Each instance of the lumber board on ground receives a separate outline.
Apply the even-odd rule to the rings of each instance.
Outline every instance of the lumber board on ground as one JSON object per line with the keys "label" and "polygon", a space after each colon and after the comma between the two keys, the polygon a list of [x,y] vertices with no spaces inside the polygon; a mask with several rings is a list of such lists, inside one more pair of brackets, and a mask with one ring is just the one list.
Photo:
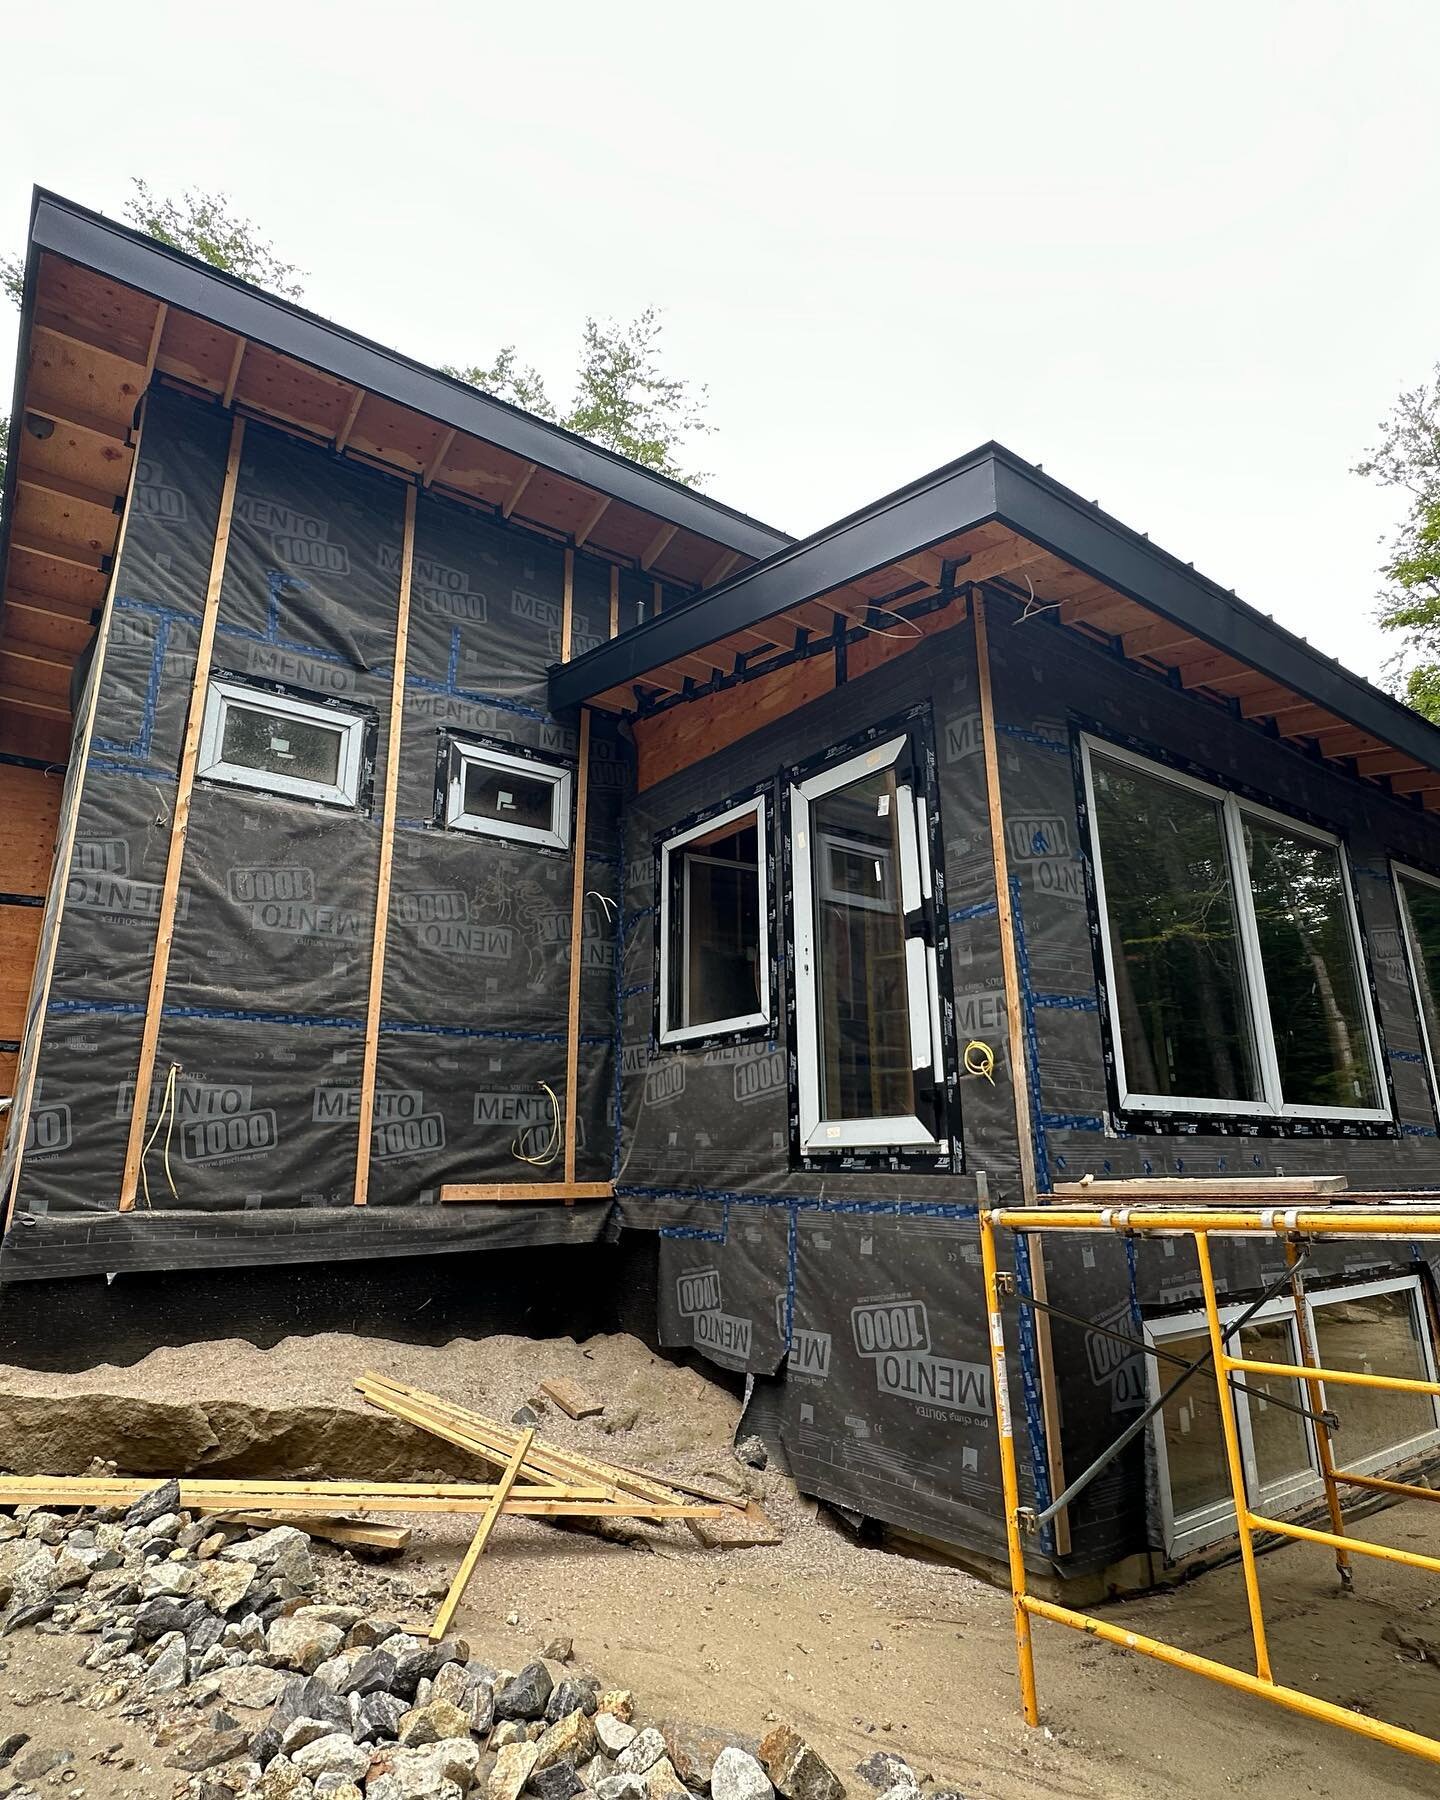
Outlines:
{"label": "lumber board on ground", "polygon": [[[180,1505],[184,1509],[209,1513],[238,1510],[273,1511],[291,1517],[325,1511],[429,1512],[467,1514],[482,1513],[494,1497],[495,1485],[319,1482],[309,1483],[227,1483],[220,1479],[180,1480]],[[39,1505],[53,1508],[130,1505],[157,1485],[155,1477],[93,1480],[83,1477],[9,1477],[0,1477],[0,1506]],[[501,1508],[505,1515],[568,1518],[619,1517],[716,1517],[734,1512],[731,1507],[681,1503],[669,1507],[638,1497],[599,1500],[549,1496],[551,1491],[527,1487],[513,1489]]]}
{"label": "lumber board on ground", "polygon": [[731,1507],[725,1509],[729,1517],[687,1520],[689,1530],[706,1549],[734,1549],[770,1547],[782,1542],[782,1533],[756,1501],[750,1501],[741,1512]]}
{"label": "lumber board on ground", "polygon": [[399,1552],[408,1548],[412,1537],[411,1528],[351,1517],[306,1514],[283,1515],[265,1511],[241,1511],[237,1510],[205,1515],[213,1523],[243,1525],[265,1530],[284,1522],[295,1523],[309,1535],[346,1547]]}
{"label": "lumber board on ground", "polygon": [[431,1641],[439,1642],[443,1637],[504,1506],[525,1463],[534,1435],[533,1427],[523,1433],[496,1487],[495,1494],[484,1513],[458,1570],[429,1630]]}
{"label": "lumber board on ground", "polygon": [[575,1381],[562,1377],[549,1377],[540,1383],[539,1392],[573,1420],[578,1420],[603,1414],[605,1404],[596,1398]]}

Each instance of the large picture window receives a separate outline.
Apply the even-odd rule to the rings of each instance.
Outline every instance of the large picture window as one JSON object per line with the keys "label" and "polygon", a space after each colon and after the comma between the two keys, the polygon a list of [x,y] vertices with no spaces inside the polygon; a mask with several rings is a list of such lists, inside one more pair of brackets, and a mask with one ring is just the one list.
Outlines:
{"label": "large picture window", "polygon": [[[1233,1535],[1236,1521],[1224,1454],[1218,1396],[1212,1370],[1195,1374],[1165,1407],[1152,1428],[1166,1548],[1174,1556]],[[1433,1352],[1418,1281],[1412,1276],[1310,1292],[1304,1299],[1320,1366],[1429,1381],[1435,1379]],[[1255,1510],[1275,1514],[1303,1506],[1323,1492],[1316,1439],[1308,1421],[1291,1408],[1309,1404],[1303,1384],[1286,1377],[1244,1372],[1234,1396],[1247,1493]],[[1332,1441],[1339,1473],[1373,1474],[1440,1445],[1440,1412],[1431,1396],[1329,1385],[1324,1398],[1342,1422]],[[1232,1353],[1257,1361],[1297,1363],[1302,1359],[1292,1300],[1270,1302],[1231,1342]],[[1209,1352],[1209,1340],[1203,1313],[1147,1321],[1146,1335],[1156,1347],[1189,1362]],[[1175,1367],[1149,1359],[1152,1399],[1174,1379]],[[1222,1323],[1231,1323],[1245,1309],[1237,1304],[1221,1310]]]}
{"label": "large picture window", "polygon": [[1335,836],[1089,736],[1082,746],[1117,1085],[1122,1109],[1317,1118],[1388,1119],[1378,1037],[1345,858]]}
{"label": "large picture window", "polygon": [[1402,930],[1433,1094],[1440,1097],[1436,1058],[1440,1045],[1440,878],[1411,868],[1395,865],[1394,872]]}
{"label": "large picture window", "polygon": [[767,862],[767,808],[764,796],[757,796],[663,840],[659,848],[659,1037],[661,1044],[676,1044],[763,1028],[771,1023]]}
{"label": "large picture window", "polygon": [[938,934],[927,803],[917,769],[917,744],[911,732],[901,732],[790,787],[795,938],[796,1043],[800,1146],[803,1155],[861,1145],[946,1147],[943,1120],[944,1056],[937,954]]}
{"label": "large picture window", "polygon": [[368,721],[367,716],[225,678],[212,678],[207,688],[196,773],[198,777],[334,805],[358,805]]}

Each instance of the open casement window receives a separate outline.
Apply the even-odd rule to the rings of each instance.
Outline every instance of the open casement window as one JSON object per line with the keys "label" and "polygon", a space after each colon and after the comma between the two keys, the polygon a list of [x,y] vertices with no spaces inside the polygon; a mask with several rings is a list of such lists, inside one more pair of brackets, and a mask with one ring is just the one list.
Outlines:
{"label": "open casement window", "polygon": [[[1187,1380],[1152,1425],[1166,1551],[1175,1556],[1234,1535],[1236,1527],[1214,1374],[1208,1367]],[[1434,1356],[1417,1278],[1394,1277],[1374,1282],[1309,1292],[1305,1295],[1313,1341],[1322,1367],[1433,1381]],[[1253,1508],[1276,1515],[1307,1505],[1323,1492],[1316,1437],[1307,1419],[1275,1401],[1309,1405],[1303,1385],[1290,1378],[1244,1372],[1234,1393],[1242,1463]],[[1345,1470],[1370,1475],[1426,1453],[1440,1443],[1440,1413],[1432,1396],[1329,1385],[1323,1403],[1339,1416],[1342,1428],[1330,1440],[1342,1483]],[[1270,1303],[1231,1342],[1232,1352],[1257,1361],[1297,1364],[1301,1359],[1293,1302],[1287,1297]],[[1145,1334],[1156,1347],[1190,1362],[1209,1352],[1209,1338],[1203,1313],[1147,1321]],[[1179,1374],[1174,1365],[1147,1358],[1152,1400]],[[1246,1309],[1238,1304],[1220,1310],[1222,1324],[1230,1324]]]}
{"label": "open casement window", "polygon": [[1335,836],[1094,738],[1082,744],[1116,1079],[1121,1109],[1284,1118],[1389,1120],[1381,1049],[1345,857]]}
{"label": "open casement window", "polygon": [[368,717],[229,679],[214,678],[208,684],[196,772],[198,777],[336,805],[358,806]]}
{"label": "open casement window", "polygon": [[659,1041],[674,1044],[762,1029],[771,1023],[767,873],[767,805],[759,795],[662,842],[659,861]]}
{"label": "open casement window", "polygon": [[911,734],[903,731],[790,787],[795,945],[796,1045],[800,1151],[804,1155],[856,1146],[946,1148],[943,1041],[937,967],[937,929],[927,810]]}
{"label": "open casement window", "polygon": [[1440,1105],[1440,1084],[1437,1080],[1436,1056],[1440,1049],[1440,877],[1396,864],[1393,868],[1403,934],[1432,1092]]}
{"label": "open casement window", "polygon": [[516,842],[563,850],[570,844],[573,777],[571,769],[487,744],[450,738],[445,751],[444,822],[449,827]]}

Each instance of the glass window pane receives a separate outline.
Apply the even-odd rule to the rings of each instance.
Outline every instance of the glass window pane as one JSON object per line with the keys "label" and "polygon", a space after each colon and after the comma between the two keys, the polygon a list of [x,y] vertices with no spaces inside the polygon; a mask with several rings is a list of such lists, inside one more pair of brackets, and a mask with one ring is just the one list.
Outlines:
{"label": "glass window pane", "polygon": [[[1311,1446],[1306,1423],[1299,1415],[1269,1402],[1268,1396],[1276,1396],[1298,1406],[1307,1403],[1298,1381],[1246,1372],[1240,1378],[1250,1392],[1239,1397],[1239,1404],[1248,1410],[1255,1465],[1262,1488],[1291,1480],[1314,1469]],[[1241,1354],[1248,1359],[1278,1363],[1298,1362],[1297,1347],[1290,1322],[1277,1319],[1249,1326],[1240,1333]]]}
{"label": "glass window pane", "polygon": [[1440,1055],[1440,961],[1440,888],[1430,884],[1402,878],[1399,884],[1419,990],[1419,1002],[1423,1011],[1432,1055]]}
{"label": "glass window pane", "polygon": [[1092,758],[1095,809],[1115,991],[1111,1001],[1122,1044],[1127,1087],[1132,1093],[1217,1101],[1260,1100],[1261,1092],[1220,804],[1204,795],[1096,756]]}
{"label": "glass window pane", "polygon": [[[1208,1367],[1192,1376],[1165,1408],[1162,1417],[1173,1512],[1177,1521],[1230,1497],[1218,1402],[1213,1373]],[[1158,1339],[1158,1346],[1190,1363],[1209,1351],[1209,1334],[1202,1333]],[[1158,1364],[1160,1386],[1168,1386],[1180,1372],[1172,1363]]]}
{"label": "glass window pane", "polygon": [[[1316,1338],[1320,1365],[1335,1369],[1427,1380],[1412,1289],[1315,1304]],[[1435,1430],[1434,1406],[1427,1396],[1353,1388],[1332,1383],[1326,1387],[1327,1400],[1342,1422],[1335,1440],[1336,1461],[1341,1468],[1354,1465]]]}
{"label": "glass window pane", "polygon": [[1378,1108],[1380,1099],[1338,851],[1248,814],[1244,816],[1247,855],[1283,1100],[1288,1105]]}
{"label": "glass window pane", "polygon": [[553,818],[555,783],[548,778],[530,775],[519,769],[500,769],[478,761],[466,760],[464,767],[462,811],[466,814],[509,825],[545,831],[555,830]]}
{"label": "glass window pane", "polygon": [[834,1121],[903,1117],[915,1113],[903,914],[900,909],[896,779],[893,768],[872,773],[812,802],[811,827],[815,918],[816,988],[819,1031],[822,1117]]}
{"label": "glass window pane", "polygon": [[673,1029],[691,1028],[748,1016],[764,1010],[760,950],[759,833],[755,814],[732,822],[671,852],[669,859],[669,980],[668,1026]]}
{"label": "glass window pane", "polygon": [[221,752],[222,761],[257,771],[330,785],[338,785],[343,730],[232,702],[225,707]]}

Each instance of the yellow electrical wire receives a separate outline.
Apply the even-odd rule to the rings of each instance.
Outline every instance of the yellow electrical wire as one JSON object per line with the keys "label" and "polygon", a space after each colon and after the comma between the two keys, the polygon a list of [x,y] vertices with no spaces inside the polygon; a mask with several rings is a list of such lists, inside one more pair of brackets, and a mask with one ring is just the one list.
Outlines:
{"label": "yellow electrical wire", "polygon": [[527,1154],[521,1147],[521,1136],[512,1141],[511,1152],[515,1158],[531,1166],[544,1167],[554,1162],[559,1154],[561,1143],[560,1109],[557,1095],[548,1083],[542,1081],[539,1084],[549,1099],[551,1110],[551,1127],[548,1139],[537,1154]]}
{"label": "yellow electrical wire", "polygon": [[140,1170],[145,1206],[153,1211],[145,1164],[145,1160],[163,1123],[168,1119],[163,1155],[163,1166],[172,1197],[179,1203],[179,1197],[170,1164],[170,1152],[176,1109],[176,1081],[181,1065],[171,1062],[155,1123],[141,1153]]}
{"label": "yellow electrical wire", "polygon": [[965,1045],[963,1055],[963,1068],[966,1075],[982,1077],[994,1085],[995,1052],[990,1045],[980,1040],[971,1040]]}

